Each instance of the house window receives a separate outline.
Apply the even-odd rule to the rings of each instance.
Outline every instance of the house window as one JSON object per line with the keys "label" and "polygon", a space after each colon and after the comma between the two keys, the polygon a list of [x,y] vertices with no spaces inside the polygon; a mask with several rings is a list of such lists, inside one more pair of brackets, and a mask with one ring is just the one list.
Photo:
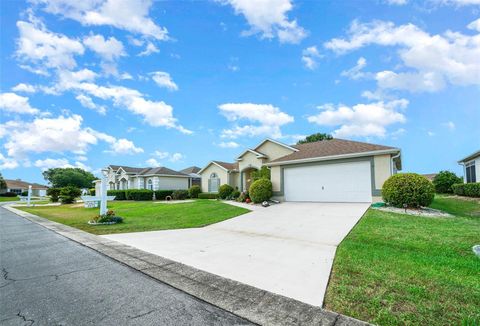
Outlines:
{"label": "house window", "polygon": [[220,184],[220,180],[217,174],[215,172],[211,174],[209,179],[208,182],[208,191],[211,192],[218,192],[218,191]]}
{"label": "house window", "polygon": [[151,179],[149,179],[148,182],[148,188],[149,190],[153,190],[153,183]]}
{"label": "house window", "polygon": [[476,180],[475,161],[470,162],[465,164],[466,182],[469,183],[475,183],[476,181]]}

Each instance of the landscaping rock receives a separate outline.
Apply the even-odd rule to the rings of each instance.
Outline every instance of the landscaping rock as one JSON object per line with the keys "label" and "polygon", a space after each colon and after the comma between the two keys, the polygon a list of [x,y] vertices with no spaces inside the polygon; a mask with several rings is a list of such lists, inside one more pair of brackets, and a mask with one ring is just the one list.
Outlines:
{"label": "landscaping rock", "polygon": [[417,209],[407,208],[409,209],[398,208],[390,206],[386,206],[380,207],[372,206],[373,210],[374,209],[402,214],[403,214],[426,217],[454,217],[454,216],[450,214],[443,211],[430,208],[426,207],[424,207]]}
{"label": "landscaping rock", "polygon": [[476,256],[477,255],[479,258],[480,256],[480,245],[476,245],[472,247],[472,249]]}

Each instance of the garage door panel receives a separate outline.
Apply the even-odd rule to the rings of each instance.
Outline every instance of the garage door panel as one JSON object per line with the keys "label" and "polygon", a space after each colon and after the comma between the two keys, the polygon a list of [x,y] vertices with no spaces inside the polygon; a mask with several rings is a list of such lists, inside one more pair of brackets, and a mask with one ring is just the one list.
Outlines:
{"label": "garage door panel", "polygon": [[371,170],[369,161],[362,162],[358,162],[334,164],[324,164],[285,168],[284,173],[284,183],[285,199],[288,201],[307,201],[330,202],[371,202]]}

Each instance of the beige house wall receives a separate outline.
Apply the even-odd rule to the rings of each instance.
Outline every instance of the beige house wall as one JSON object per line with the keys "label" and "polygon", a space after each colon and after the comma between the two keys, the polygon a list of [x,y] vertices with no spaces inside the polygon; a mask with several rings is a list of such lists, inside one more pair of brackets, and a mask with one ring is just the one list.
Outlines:
{"label": "beige house wall", "polygon": [[210,164],[201,174],[201,184],[202,192],[208,192],[208,181],[210,177],[210,175],[214,172],[217,174],[220,179],[220,185],[222,185],[228,183],[228,174],[226,170],[214,164]]}
{"label": "beige house wall", "polygon": [[274,166],[270,168],[271,172],[271,176],[272,188],[273,192],[277,192],[281,191],[281,167],[279,166]]}
{"label": "beige house wall", "polygon": [[230,180],[229,184],[235,189],[239,189],[240,191],[240,173],[232,172],[234,173],[230,173]]}
{"label": "beige house wall", "polygon": [[239,162],[239,171],[243,171],[243,170],[251,167],[254,168],[259,169],[262,167],[263,163],[262,159],[256,157],[258,156],[250,152],[246,152],[241,158]]}
{"label": "beige house wall", "polygon": [[383,184],[391,175],[391,156],[389,155],[378,155],[374,157],[375,188],[378,189],[382,189]]}
{"label": "beige house wall", "polygon": [[294,152],[294,151],[283,146],[274,143],[270,141],[266,141],[265,143],[255,149],[257,151],[267,156],[269,161],[271,161],[281,157],[285,156]]}

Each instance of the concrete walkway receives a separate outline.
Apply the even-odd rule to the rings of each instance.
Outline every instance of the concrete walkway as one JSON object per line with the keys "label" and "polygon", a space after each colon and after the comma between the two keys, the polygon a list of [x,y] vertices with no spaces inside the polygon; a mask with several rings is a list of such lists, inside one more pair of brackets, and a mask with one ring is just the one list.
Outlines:
{"label": "concrete walkway", "polygon": [[203,228],[106,235],[102,237],[123,243],[154,254],[174,260],[199,269],[317,306],[322,306],[324,296],[337,246],[353,227],[368,208],[370,204],[356,203],[284,203],[266,208],[256,209],[250,213]]}
{"label": "concrete walkway", "polygon": [[139,272],[28,220],[22,218],[0,207],[0,265],[2,273],[0,280],[0,325],[247,325],[251,323],[243,319],[153,279]]}

